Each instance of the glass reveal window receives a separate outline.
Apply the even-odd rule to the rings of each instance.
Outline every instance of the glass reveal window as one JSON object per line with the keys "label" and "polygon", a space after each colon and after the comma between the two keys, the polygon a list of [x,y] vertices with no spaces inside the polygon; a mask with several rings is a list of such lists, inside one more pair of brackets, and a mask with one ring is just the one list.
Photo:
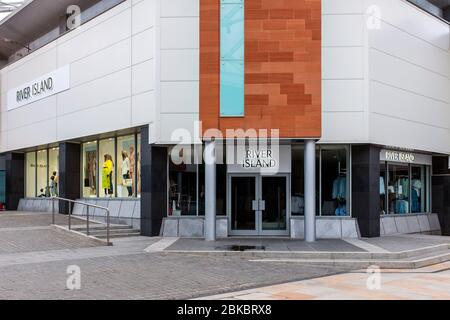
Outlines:
{"label": "glass reveal window", "polygon": [[26,154],[26,167],[25,171],[26,177],[26,182],[25,195],[27,198],[31,198],[36,197],[36,153],[34,152],[30,152]]}
{"label": "glass reveal window", "polygon": [[349,183],[348,174],[347,147],[335,147],[323,146],[321,149],[321,184],[322,214],[324,216],[349,216],[349,210],[348,205],[349,203],[349,198],[348,187]]}
{"label": "glass reveal window", "polygon": [[49,189],[51,196],[58,196],[59,194],[59,171],[58,173],[59,167],[59,148],[51,148],[53,149],[49,149],[49,182],[48,180]]}
{"label": "glass reveal window", "polygon": [[430,166],[418,164],[398,163],[382,161],[380,165],[380,214],[404,214],[427,213],[430,209],[429,201],[430,197]]}
{"label": "glass reveal window", "polygon": [[98,160],[97,145],[97,141],[91,141],[83,144],[82,154],[83,170],[83,175],[82,196],[86,198],[93,197],[97,197],[97,164]]}
{"label": "glass reveal window", "polygon": [[136,194],[135,186],[136,176],[136,169],[135,171],[136,163],[135,159],[136,153],[136,146],[135,135],[120,137],[117,138],[117,163],[118,169],[117,179],[118,197],[131,197]]}
{"label": "glass reveal window", "polygon": [[221,0],[220,21],[220,92],[220,113],[222,117],[231,116],[244,116],[244,81],[245,77],[244,58],[244,40],[245,36],[244,21],[244,0]]}
{"label": "glass reveal window", "polygon": [[100,163],[99,170],[100,168],[99,180],[100,188],[99,186],[100,193],[99,197],[114,197],[116,189],[115,178],[115,168],[116,164],[115,157],[115,138],[103,140],[99,141],[99,159]]}
{"label": "glass reveal window", "polygon": [[82,160],[83,166],[82,189],[82,194],[84,198],[95,197],[117,197],[122,198],[139,197],[141,190],[140,150],[141,146],[141,134],[130,134],[132,135],[122,136],[84,143],[82,147]]}
{"label": "glass reveal window", "polygon": [[50,191],[48,185],[48,166],[47,159],[48,161],[47,154],[48,156],[47,150],[41,150],[37,152],[37,187],[38,197],[49,197],[50,195]]}

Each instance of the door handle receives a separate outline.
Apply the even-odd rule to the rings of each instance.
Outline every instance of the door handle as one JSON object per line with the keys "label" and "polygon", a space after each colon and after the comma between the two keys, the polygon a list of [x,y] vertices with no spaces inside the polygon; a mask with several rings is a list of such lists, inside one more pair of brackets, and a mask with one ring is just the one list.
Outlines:
{"label": "door handle", "polygon": [[265,211],[266,209],[266,201],[264,200],[260,200],[259,203],[259,210],[261,211]]}
{"label": "door handle", "polygon": [[259,202],[257,200],[253,200],[255,201],[252,201],[252,210],[255,211],[259,211]]}

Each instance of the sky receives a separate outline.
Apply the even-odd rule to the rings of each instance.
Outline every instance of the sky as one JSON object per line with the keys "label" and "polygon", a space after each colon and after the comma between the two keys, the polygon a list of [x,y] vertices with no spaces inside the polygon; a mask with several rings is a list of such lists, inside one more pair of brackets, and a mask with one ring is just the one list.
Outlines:
{"label": "sky", "polygon": [[[6,3],[5,4],[13,2],[15,3],[19,2],[23,2],[23,0],[1,0],[0,2],[0,6],[3,6],[2,3]],[[2,20],[10,14],[8,13],[0,13],[0,20]]]}

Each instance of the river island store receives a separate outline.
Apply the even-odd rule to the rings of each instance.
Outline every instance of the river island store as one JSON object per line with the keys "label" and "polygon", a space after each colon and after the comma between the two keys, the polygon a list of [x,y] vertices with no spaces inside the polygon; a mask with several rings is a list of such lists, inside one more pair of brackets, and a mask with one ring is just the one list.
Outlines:
{"label": "river island store", "polygon": [[[208,240],[236,236],[275,236],[307,239],[374,237],[396,233],[449,233],[448,207],[450,138],[450,98],[449,93],[450,25],[403,0],[373,1],[386,13],[379,22],[382,28],[368,29],[364,22],[368,17],[363,0],[344,5],[333,0],[281,1],[163,0],[62,1],[31,1],[0,23],[0,37],[17,38],[17,28],[25,28],[16,43],[30,43],[28,51],[14,43],[0,44],[1,109],[0,146],[5,171],[8,209],[48,210],[48,199],[55,196],[86,201],[110,208],[115,222],[130,224],[145,236],[204,237]],[[277,130],[278,145],[252,147],[246,133],[250,130]],[[69,3],[81,5],[81,26],[72,30],[59,25]],[[226,162],[229,151],[219,153],[220,145],[230,140],[244,142],[249,145],[238,162]],[[174,150],[184,143],[192,149],[192,161],[178,162],[173,157]],[[206,156],[199,162],[195,151],[200,145]],[[411,47],[421,48],[421,54],[410,55]],[[40,6],[52,6],[53,10],[36,10]],[[229,137],[228,130],[244,133]],[[215,137],[208,134],[211,129],[221,133]],[[33,21],[48,21],[48,25],[37,25]],[[67,206],[59,206],[62,213],[68,213]],[[74,214],[84,215],[83,210],[74,209]]]}

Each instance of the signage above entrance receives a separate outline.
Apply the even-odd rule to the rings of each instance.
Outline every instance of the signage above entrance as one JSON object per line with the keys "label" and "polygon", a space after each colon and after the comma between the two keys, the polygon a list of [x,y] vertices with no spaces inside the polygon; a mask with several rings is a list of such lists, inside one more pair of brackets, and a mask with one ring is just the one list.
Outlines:
{"label": "signage above entrance", "polygon": [[[287,145],[282,145],[275,149],[253,147],[245,149],[245,156],[240,157],[238,153],[236,163],[230,162],[235,164],[228,164],[228,173],[258,173],[272,175],[270,174],[285,173],[291,173],[291,146]],[[231,150],[227,149],[227,157],[232,154],[236,154],[238,150]]]}
{"label": "signage above entrance", "polygon": [[7,98],[7,110],[10,111],[23,106],[40,100],[56,94],[69,89],[70,87],[70,66],[65,66],[54,71],[18,87],[8,91]]}
{"label": "signage above entrance", "polygon": [[382,150],[380,156],[381,161],[393,162],[406,163],[415,164],[432,165],[432,157],[428,155],[420,154],[409,152],[400,151],[392,150]]}

